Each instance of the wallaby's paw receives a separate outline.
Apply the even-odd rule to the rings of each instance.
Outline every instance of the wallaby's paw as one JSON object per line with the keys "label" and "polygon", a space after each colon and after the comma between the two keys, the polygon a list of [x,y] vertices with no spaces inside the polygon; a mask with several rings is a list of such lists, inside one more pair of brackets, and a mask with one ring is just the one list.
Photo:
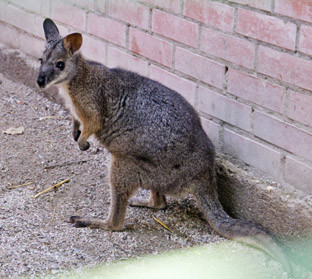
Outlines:
{"label": "wallaby's paw", "polygon": [[76,142],[77,142],[80,136],[81,132],[81,130],[75,130],[77,131],[73,131],[73,137]]}
{"label": "wallaby's paw", "polygon": [[79,147],[81,151],[85,151],[89,149],[90,147],[90,143],[88,142],[84,142],[86,143],[81,144],[83,143],[79,143]]}

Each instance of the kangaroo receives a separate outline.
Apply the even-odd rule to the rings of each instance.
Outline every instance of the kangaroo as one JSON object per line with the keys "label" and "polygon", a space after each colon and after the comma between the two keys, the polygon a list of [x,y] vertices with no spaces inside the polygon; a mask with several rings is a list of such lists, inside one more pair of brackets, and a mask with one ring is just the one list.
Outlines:
{"label": "kangaroo", "polygon": [[[112,196],[109,215],[107,220],[92,219],[76,216],[69,217],[75,227],[87,227],[115,231],[123,230],[125,214],[128,202],[131,206],[140,206],[161,209],[166,208],[166,196],[180,197],[189,194],[194,196],[209,225],[222,236],[251,245],[264,251],[280,262],[288,273],[292,275],[292,267],[275,240],[265,229],[249,222],[231,218],[224,210],[218,199],[216,187],[215,162],[215,151],[212,143],[203,130],[199,117],[192,106],[178,93],[153,80],[119,68],[110,69],[98,63],[85,60],[79,52],[82,42],[82,34],[74,33],[61,38],[57,27],[51,19],[45,19],[43,25],[46,41],[46,48],[40,60],[41,64],[37,81],[39,87],[46,88],[52,85],[57,86],[72,116],[72,135],[81,150],[87,150],[90,146],[88,139],[92,134],[112,155],[110,171],[111,195]],[[151,194],[149,200],[142,200],[132,197],[139,187],[150,190]]]}

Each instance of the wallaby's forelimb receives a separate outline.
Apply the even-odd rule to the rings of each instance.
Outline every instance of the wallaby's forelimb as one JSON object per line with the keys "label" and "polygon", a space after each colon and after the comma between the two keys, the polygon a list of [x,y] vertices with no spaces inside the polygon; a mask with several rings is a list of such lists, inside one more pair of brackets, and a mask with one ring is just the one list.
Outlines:
{"label": "wallaby's forelimb", "polygon": [[76,119],[73,116],[72,118],[72,134],[75,141],[79,141],[78,140],[81,134],[80,126],[80,122]]}
{"label": "wallaby's forelimb", "polygon": [[[85,151],[85,150],[89,149],[90,145],[90,144],[87,140],[95,131],[94,127],[92,126],[92,122],[86,122],[86,120],[83,124],[83,129],[82,129],[80,134],[78,138],[78,144],[81,151]],[[79,129],[78,131],[80,131]],[[74,124],[75,126],[75,123]]]}

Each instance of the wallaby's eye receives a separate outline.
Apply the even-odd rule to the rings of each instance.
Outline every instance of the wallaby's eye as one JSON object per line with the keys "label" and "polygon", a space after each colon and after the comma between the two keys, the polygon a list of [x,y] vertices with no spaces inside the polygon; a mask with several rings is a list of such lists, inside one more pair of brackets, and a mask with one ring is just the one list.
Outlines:
{"label": "wallaby's eye", "polygon": [[59,61],[57,62],[55,67],[62,71],[65,67],[65,63],[63,61]]}
{"label": "wallaby's eye", "polygon": [[38,59],[42,65],[43,62],[43,59],[41,58]]}

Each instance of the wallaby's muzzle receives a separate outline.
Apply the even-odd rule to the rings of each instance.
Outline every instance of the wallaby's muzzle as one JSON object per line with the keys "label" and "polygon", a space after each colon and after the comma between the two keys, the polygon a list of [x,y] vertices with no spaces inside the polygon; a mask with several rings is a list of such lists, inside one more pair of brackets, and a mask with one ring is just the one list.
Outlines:
{"label": "wallaby's muzzle", "polygon": [[56,78],[55,75],[54,71],[53,66],[47,65],[41,65],[38,76],[37,81],[38,86],[41,88],[46,88],[49,83]]}
{"label": "wallaby's muzzle", "polygon": [[41,89],[42,88],[44,87],[46,83],[46,79],[45,76],[41,75],[39,75],[37,81],[37,83]]}

